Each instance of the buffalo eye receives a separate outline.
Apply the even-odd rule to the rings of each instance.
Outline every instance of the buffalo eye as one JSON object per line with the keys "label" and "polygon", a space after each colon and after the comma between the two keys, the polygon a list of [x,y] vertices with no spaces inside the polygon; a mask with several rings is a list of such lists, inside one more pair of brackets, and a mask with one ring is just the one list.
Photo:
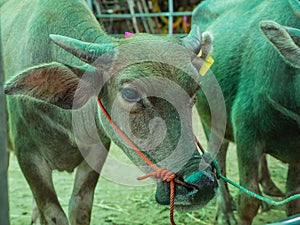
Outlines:
{"label": "buffalo eye", "polygon": [[131,103],[135,102],[139,102],[141,100],[141,96],[139,92],[134,89],[129,87],[124,87],[126,88],[121,89],[121,94],[123,99]]}

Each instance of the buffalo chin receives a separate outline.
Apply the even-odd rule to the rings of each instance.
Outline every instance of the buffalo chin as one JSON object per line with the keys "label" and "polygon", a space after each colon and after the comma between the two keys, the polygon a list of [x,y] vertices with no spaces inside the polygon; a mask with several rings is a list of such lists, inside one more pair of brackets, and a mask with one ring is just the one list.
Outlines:
{"label": "buffalo chin", "polygon": [[175,205],[175,210],[179,212],[185,212],[189,211],[196,210],[203,208],[206,204],[204,205],[200,206],[202,205]]}
{"label": "buffalo chin", "polygon": [[[180,185],[175,185],[175,196],[174,203],[176,211],[185,211],[199,209],[207,205],[209,201],[211,201],[215,196],[217,192],[218,188],[218,183],[216,177],[212,173],[204,171],[198,171],[184,179],[187,183],[191,184],[195,187],[193,190],[189,190],[184,187]],[[158,188],[156,194],[156,200],[159,204],[166,205],[170,205],[170,195],[169,184],[165,183],[166,182],[158,183]]]}

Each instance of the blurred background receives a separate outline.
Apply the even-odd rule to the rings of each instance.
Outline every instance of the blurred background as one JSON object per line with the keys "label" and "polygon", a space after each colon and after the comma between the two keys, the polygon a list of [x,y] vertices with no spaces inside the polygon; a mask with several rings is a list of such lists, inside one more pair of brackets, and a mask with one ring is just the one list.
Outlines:
{"label": "blurred background", "polygon": [[202,0],[187,0],[183,1],[177,0],[87,0],[87,3],[94,13],[98,20],[101,20],[101,22],[109,34],[124,34],[126,31],[134,33],[145,32],[155,34],[175,34],[179,35],[188,33],[190,29],[192,11]]}

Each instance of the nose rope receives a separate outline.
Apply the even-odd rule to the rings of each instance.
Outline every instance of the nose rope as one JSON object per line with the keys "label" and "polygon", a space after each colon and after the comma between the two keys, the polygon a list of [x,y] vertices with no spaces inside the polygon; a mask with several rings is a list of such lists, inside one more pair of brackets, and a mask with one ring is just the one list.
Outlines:
{"label": "nose rope", "polygon": [[[100,108],[102,112],[107,119],[114,128],[125,141],[148,165],[154,169],[154,172],[149,173],[136,179],[141,180],[151,177],[162,180],[170,184],[170,221],[172,225],[176,225],[174,218],[174,209],[175,187],[175,183],[183,186],[188,189],[192,189],[197,188],[191,184],[180,180],[177,178],[175,173],[167,170],[166,168],[159,168],[146,157],[142,152],[130,139],[118,126],[112,119],[102,104],[99,98],[97,96],[97,101]],[[281,201],[275,201],[260,195],[249,190],[244,187],[237,184],[232,181],[226,177],[222,175],[219,167],[215,159],[213,159],[211,165],[214,173],[217,179],[221,179],[237,188],[248,195],[252,197],[256,198],[269,204],[279,206],[287,203],[293,200],[300,198],[300,194],[296,194],[288,197]],[[206,153],[200,142],[195,136],[196,143],[199,148],[203,154]]]}
{"label": "nose rope", "polygon": [[137,178],[138,180],[142,180],[151,177],[153,177],[157,179],[160,179],[170,184],[170,221],[172,225],[176,225],[175,221],[174,220],[174,207],[175,189],[175,181],[176,179],[177,181],[175,173],[172,172],[167,170],[166,168],[157,168],[159,169],[153,172]]}
{"label": "nose rope", "polygon": [[[284,199],[280,201],[276,201],[263,196],[249,190],[242,186],[237,184],[225,176],[221,174],[221,171],[215,159],[213,159],[211,164],[214,173],[217,178],[218,179],[222,179],[223,181],[228,183],[239,189],[241,191],[252,197],[267,203],[268,204],[278,206],[283,205],[289,202],[300,198],[300,194],[295,194]],[[203,154],[205,153],[205,151],[198,139],[195,137],[197,145]]]}
{"label": "nose rope", "polygon": [[130,139],[119,127],[112,119],[106,110],[99,98],[97,96],[97,102],[103,114],[109,122],[114,128],[118,133],[135,152],[151,167],[154,169],[154,172],[149,173],[136,179],[141,180],[148,178],[148,177],[152,177],[163,180],[164,182],[168,182],[170,185],[170,221],[172,225],[176,225],[175,221],[174,220],[174,210],[175,188],[175,183],[176,183],[185,187],[188,189],[192,189],[196,187],[186,182],[182,181],[177,178],[175,173],[167,170],[166,168],[160,168],[158,167],[145,156],[142,152]]}

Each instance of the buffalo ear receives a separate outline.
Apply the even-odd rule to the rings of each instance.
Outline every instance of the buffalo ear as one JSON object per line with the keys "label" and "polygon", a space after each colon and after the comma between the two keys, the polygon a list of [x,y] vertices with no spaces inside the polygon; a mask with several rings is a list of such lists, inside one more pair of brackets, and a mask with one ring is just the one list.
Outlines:
{"label": "buffalo ear", "polygon": [[293,28],[285,27],[273,21],[261,21],[260,24],[260,28],[267,39],[279,53],[287,63],[293,66],[293,67],[300,68],[300,30]]}
{"label": "buffalo ear", "polygon": [[[60,63],[54,62],[52,63],[42,64],[28,69],[19,73],[6,82],[4,86],[5,95],[26,95],[46,102],[57,106],[64,109],[74,109],[79,108],[85,104],[94,93],[93,90],[87,82],[82,81],[67,67]],[[76,93],[76,99],[74,99],[75,91]]]}
{"label": "buffalo ear", "polygon": [[213,38],[212,34],[208,32],[204,32],[202,35],[202,39],[201,48],[202,53],[201,58],[205,59],[208,55],[212,53],[213,49],[213,43],[212,45],[213,39]]}

